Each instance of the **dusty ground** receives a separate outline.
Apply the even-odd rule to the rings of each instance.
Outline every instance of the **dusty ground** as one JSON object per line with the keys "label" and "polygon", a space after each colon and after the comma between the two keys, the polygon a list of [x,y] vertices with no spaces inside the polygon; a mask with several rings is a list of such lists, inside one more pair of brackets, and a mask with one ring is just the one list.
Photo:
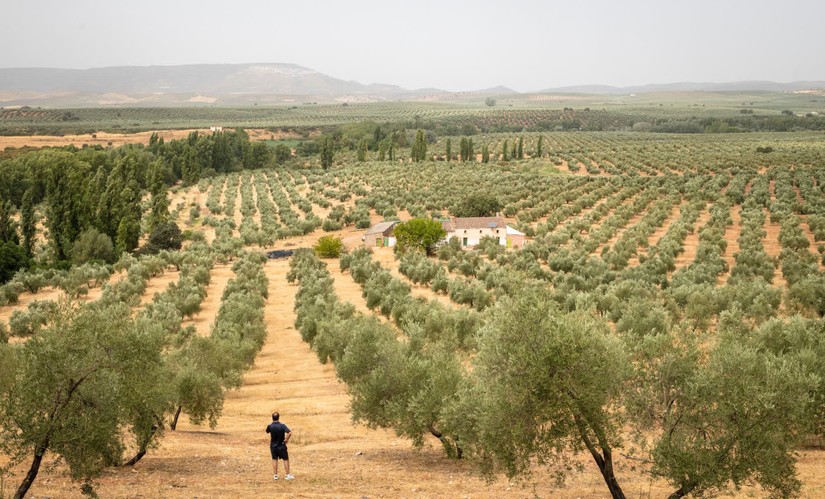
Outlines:
{"label": "dusty ground", "polygon": [[[19,148],[26,146],[33,147],[48,147],[73,145],[80,147],[84,144],[107,147],[110,142],[113,147],[135,143],[148,144],[152,131],[127,134],[100,132],[93,134],[50,136],[37,135],[33,136],[0,136],[0,150],[10,147]],[[298,136],[281,132],[273,132],[263,129],[246,129],[251,141],[291,139]],[[211,134],[210,128],[204,129],[168,130],[157,131],[158,135],[166,141],[186,138],[193,131],[197,131],[202,134]]]}

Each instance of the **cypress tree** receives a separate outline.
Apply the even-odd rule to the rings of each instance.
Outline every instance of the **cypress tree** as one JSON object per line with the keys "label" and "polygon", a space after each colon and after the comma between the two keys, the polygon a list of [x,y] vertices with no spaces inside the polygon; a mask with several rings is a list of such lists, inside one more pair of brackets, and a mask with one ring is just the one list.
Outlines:
{"label": "cypress tree", "polygon": [[334,157],[334,145],[331,136],[326,136],[322,139],[321,146],[321,165],[325,170],[332,166]]}
{"label": "cypress tree", "polygon": [[378,149],[378,161],[384,161],[386,160],[387,152],[387,142],[382,140],[379,144]]}
{"label": "cypress tree", "polygon": [[411,159],[415,162],[425,161],[427,154],[427,143],[425,134],[422,129],[417,129],[416,135],[411,152]]}
{"label": "cypress tree", "polygon": [[471,162],[475,162],[475,159],[474,146],[472,138],[469,138],[467,142],[467,160],[465,161]]}
{"label": "cypress tree", "polygon": [[368,144],[366,138],[362,138],[358,143],[357,148],[357,161],[362,162],[366,162],[367,156]]}
{"label": "cypress tree", "polygon": [[21,216],[21,228],[23,236],[23,246],[28,256],[32,257],[33,253],[36,230],[36,222],[33,201],[34,194],[31,186],[25,192],[22,199]]}
{"label": "cypress tree", "polygon": [[116,259],[124,252],[130,252],[137,247],[140,235],[140,223],[135,217],[133,212],[129,211],[120,221],[118,225],[115,245]]}
{"label": "cypress tree", "polygon": [[541,158],[543,153],[542,149],[543,147],[543,135],[540,135],[538,139],[537,146],[536,157]]}
{"label": "cypress tree", "polygon": [[523,159],[523,144],[524,140],[523,136],[521,136],[518,141],[517,151],[516,158],[520,160]]}
{"label": "cypress tree", "polygon": [[488,145],[485,143],[482,147],[481,153],[482,155],[482,163],[489,163],[490,158]]}
{"label": "cypress tree", "polygon": [[452,158],[451,151],[451,140],[449,137],[446,142],[446,161],[450,162]]}
{"label": "cypress tree", "polygon": [[19,239],[16,230],[15,224],[11,218],[10,213],[12,208],[10,203],[0,201],[0,243],[12,242],[14,244],[19,244]]}
{"label": "cypress tree", "polygon": [[502,159],[503,161],[507,161],[509,160],[508,151],[508,140],[504,140],[502,150]]}

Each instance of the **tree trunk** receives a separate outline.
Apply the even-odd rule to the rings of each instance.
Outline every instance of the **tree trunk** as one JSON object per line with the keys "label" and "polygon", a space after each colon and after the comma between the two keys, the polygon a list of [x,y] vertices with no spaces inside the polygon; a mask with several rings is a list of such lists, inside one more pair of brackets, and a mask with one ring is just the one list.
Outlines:
{"label": "tree trunk", "polygon": [[599,433],[596,433],[596,437],[599,442],[600,452],[595,446],[588,433],[587,427],[579,416],[575,415],[573,416],[583,442],[591,454],[599,468],[613,499],[625,499],[625,496],[617,480],[613,469],[612,452],[605,439],[599,437]]}
{"label": "tree trunk", "polygon": [[23,499],[27,493],[37,476],[44,455],[49,445],[49,438],[47,437],[36,447],[33,460],[29,470],[26,476],[14,495],[14,499]]}
{"label": "tree trunk", "polygon": [[175,431],[182,408],[182,406],[178,406],[177,410],[175,414],[172,422],[170,426],[171,431]]}
{"label": "tree trunk", "polygon": [[143,448],[139,449],[139,450],[136,455],[124,464],[123,466],[133,466],[146,454],[147,450],[144,446]]}
{"label": "tree trunk", "polygon": [[680,488],[673,492],[667,499],[679,499],[690,493],[695,487],[693,484],[683,484]]}
{"label": "tree trunk", "polygon": [[462,459],[463,453],[462,449],[458,445],[451,442],[440,432],[430,425],[429,430],[431,434],[440,440],[446,451],[449,457],[454,457],[458,459]]}
{"label": "tree trunk", "polygon": [[612,453],[609,449],[603,449],[603,458],[604,466],[601,470],[605,481],[611,494],[614,499],[625,499],[625,496],[615,476],[613,468]]}
{"label": "tree trunk", "polygon": [[163,421],[159,421],[159,423],[152,426],[151,432],[147,438],[139,444],[139,449],[136,455],[124,464],[123,466],[132,466],[136,464],[147,452],[148,446],[154,437]]}

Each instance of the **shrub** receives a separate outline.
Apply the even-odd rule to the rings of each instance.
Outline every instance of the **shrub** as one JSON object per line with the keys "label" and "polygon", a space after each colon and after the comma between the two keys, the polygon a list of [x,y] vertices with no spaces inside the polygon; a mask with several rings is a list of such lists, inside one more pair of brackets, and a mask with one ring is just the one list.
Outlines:
{"label": "shrub", "polygon": [[158,224],[149,236],[148,241],[144,249],[145,253],[153,254],[163,250],[179,250],[182,244],[183,236],[179,227],[173,222]]}
{"label": "shrub", "polygon": [[338,258],[343,253],[344,249],[343,241],[339,237],[331,236],[323,236],[318,241],[314,247],[315,254],[320,258]]}

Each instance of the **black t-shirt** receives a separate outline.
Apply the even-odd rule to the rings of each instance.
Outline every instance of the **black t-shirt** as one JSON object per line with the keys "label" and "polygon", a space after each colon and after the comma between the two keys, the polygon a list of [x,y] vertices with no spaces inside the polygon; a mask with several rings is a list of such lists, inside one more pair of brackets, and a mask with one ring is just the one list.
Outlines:
{"label": "black t-shirt", "polygon": [[291,432],[289,428],[285,424],[278,422],[273,422],[266,427],[266,432],[271,434],[271,439],[270,446],[278,446],[284,444],[285,434]]}

